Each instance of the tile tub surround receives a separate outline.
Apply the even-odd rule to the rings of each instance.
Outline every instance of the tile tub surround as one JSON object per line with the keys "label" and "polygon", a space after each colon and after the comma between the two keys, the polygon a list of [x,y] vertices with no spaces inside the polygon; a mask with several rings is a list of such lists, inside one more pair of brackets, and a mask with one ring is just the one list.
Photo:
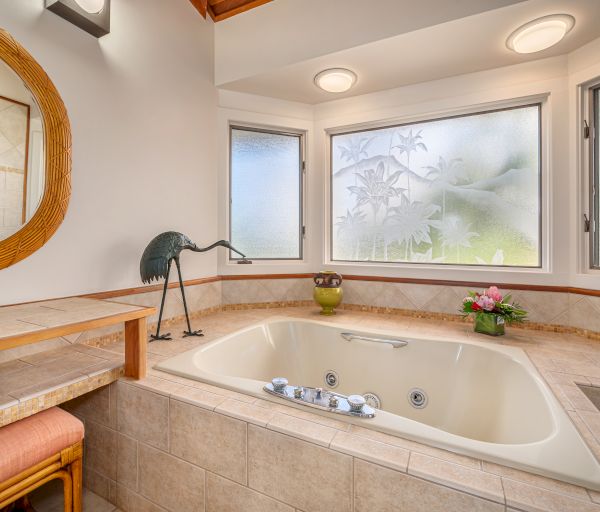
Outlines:
{"label": "tile tub surround", "polygon": [[[187,301],[194,328],[204,328],[202,317],[222,310],[250,308],[278,308],[286,306],[307,306],[313,304],[312,293],[314,284],[311,277],[295,277],[279,278],[262,276],[233,276],[219,276],[190,281],[186,288]],[[369,310],[406,316],[461,321],[458,309],[467,291],[480,288],[448,285],[385,282],[349,278],[343,282],[344,301],[339,309]],[[503,293],[508,293],[529,312],[529,322],[522,327],[530,329],[582,334],[600,340],[600,297],[573,293],[546,291],[512,290],[500,288]],[[123,334],[119,325],[85,332],[0,352],[0,363],[35,353],[75,343],[83,343],[99,346],[121,339]],[[161,284],[138,289],[92,294],[87,297],[116,301],[139,306],[159,307],[162,290]],[[183,305],[177,283],[172,282],[173,287],[168,290],[163,318],[163,332],[174,331],[173,325],[183,320]],[[155,331],[158,313],[148,318],[149,331]],[[177,328],[176,334],[181,333],[181,328]]]}
{"label": "tile tub surround", "polygon": [[[423,315],[430,313],[442,316],[460,318],[458,312],[463,299],[472,290],[477,291],[485,287],[442,284],[401,283],[349,278],[343,281],[344,299],[341,307],[372,307],[409,314]],[[545,327],[551,330],[563,327],[570,331],[584,334],[588,331],[592,333],[600,333],[600,297],[564,292],[521,290],[506,288],[499,286],[504,295],[510,294],[513,300],[525,308],[529,314],[528,320],[532,328],[541,329]],[[289,301],[312,301],[312,291],[314,284],[311,278],[293,278],[289,279],[239,279],[222,281],[222,302],[224,306],[245,303],[273,303]]]}
{"label": "tile tub surround", "polygon": [[[163,373],[152,369],[145,380],[135,382],[123,379],[108,387],[109,400],[98,392],[79,399],[77,405],[65,407],[85,420],[89,435],[99,438],[97,442],[88,439],[84,476],[87,487],[109,500],[125,512],[181,510],[182,498],[195,504],[199,511],[371,511],[567,511],[600,512],[600,494],[583,488],[349,424],[338,417],[323,416]],[[600,414],[575,384],[600,385],[600,343],[574,335],[511,329],[506,337],[498,342],[523,347],[561,402],[596,456],[600,458]],[[148,348],[153,363],[258,321],[275,316],[317,318],[316,307],[223,311],[203,317],[207,339],[179,339],[153,343]],[[407,335],[442,336],[453,341],[468,338],[490,340],[471,331],[471,325],[357,311],[342,310],[333,321],[398,330]],[[119,342],[106,350],[121,350]],[[152,468],[158,465],[167,469],[158,473]]]}

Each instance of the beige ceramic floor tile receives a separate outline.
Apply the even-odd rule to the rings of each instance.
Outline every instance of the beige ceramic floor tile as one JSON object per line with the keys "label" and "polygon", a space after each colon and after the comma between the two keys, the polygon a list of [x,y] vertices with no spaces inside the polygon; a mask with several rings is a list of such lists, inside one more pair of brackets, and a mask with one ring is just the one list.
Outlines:
{"label": "beige ceramic floor tile", "polygon": [[[32,493],[31,498],[32,504],[37,512],[64,512],[62,484],[59,480],[53,480]],[[115,506],[110,503],[99,496],[84,488],[83,497],[83,512],[114,512]]]}

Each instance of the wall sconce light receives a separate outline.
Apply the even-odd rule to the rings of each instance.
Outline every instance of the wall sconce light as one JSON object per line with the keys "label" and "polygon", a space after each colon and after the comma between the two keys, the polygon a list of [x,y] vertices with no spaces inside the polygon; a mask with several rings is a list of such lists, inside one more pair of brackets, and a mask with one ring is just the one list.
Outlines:
{"label": "wall sconce light", "polygon": [[70,22],[85,31],[98,38],[102,37],[110,32],[110,0],[46,0],[46,8]]}

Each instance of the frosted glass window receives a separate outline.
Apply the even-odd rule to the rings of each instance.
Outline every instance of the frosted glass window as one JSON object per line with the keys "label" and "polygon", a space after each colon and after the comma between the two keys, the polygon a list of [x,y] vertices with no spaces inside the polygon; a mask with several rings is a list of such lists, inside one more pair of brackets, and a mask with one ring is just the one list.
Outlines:
{"label": "frosted glass window", "polygon": [[262,131],[244,128],[231,127],[230,228],[232,245],[252,259],[302,259],[302,214],[301,210],[302,198],[302,135]]}
{"label": "frosted glass window", "polygon": [[541,263],[540,212],[541,163],[540,158],[540,104],[331,136],[331,252],[333,261],[397,262],[528,267],[539,267]]}

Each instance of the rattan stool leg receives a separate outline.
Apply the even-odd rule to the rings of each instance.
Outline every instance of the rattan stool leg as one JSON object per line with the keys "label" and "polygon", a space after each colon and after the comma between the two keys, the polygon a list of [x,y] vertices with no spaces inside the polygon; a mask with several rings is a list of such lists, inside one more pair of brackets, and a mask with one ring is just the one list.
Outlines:
{"label": "rattan stool leg", "polygon": [[73,512],[82,512],[82,459],[78,457],[71,465],[71,472],[73,491]]}
{"label": "rattan stool leg", "polygon": [[68,471],[64,471],[64,476],[61,477],[63,481],[64,497],[64,512],[73,512],[73,479]]}

